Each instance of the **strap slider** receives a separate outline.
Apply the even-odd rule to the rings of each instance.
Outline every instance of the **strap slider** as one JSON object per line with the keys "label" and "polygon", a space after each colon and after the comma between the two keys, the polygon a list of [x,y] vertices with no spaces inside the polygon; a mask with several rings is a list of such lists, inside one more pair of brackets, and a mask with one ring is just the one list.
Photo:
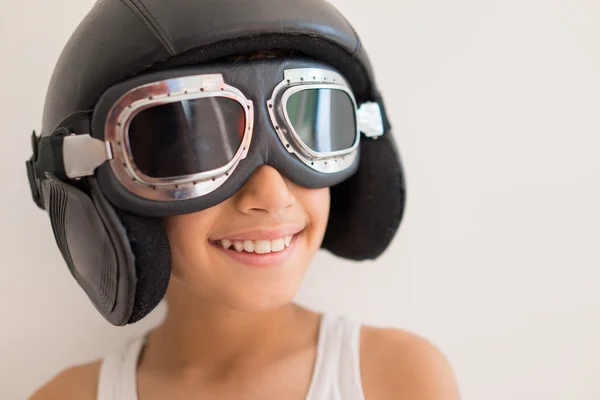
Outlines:
{"label": "strap slider", "polygon": [[366,136],[370,138],[376,139],[384,134],[383,118],[380,106],[378,103],[371,102],[367,102],[362,104],[358,111],[358,121],[357,121],[359,130]]}
{"label": "strap slider", "polygon": [[93,175],[95,170],[107,161],[113,158],[112,151],[109,143],[93,138],[88,134],[82,135],[71,135],[63,138],[63,158],[65,173],[69,178],[74,179]]}

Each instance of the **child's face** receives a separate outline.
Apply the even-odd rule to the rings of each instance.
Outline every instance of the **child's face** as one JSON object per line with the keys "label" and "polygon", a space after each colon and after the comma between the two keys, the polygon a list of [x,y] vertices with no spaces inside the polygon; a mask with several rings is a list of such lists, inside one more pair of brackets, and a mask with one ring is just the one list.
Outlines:
{"label": "child's face", "polygon": [[[307,189],[296,185],[282,176],[272,167],[262,166],[252,176],[242,189],[232,197],[214,207],[196,213],[166,218],[166,222],[173,260],[173,278],[170,289],[181,286],[203,299],[242,311],[262,311],[282,306],[293,299],[315,252],[320,248],[327,224],[330,204],[329,189]],[[288,236],[294,236],[290,244]],[[246,250],[238,251],[243,245]]]}

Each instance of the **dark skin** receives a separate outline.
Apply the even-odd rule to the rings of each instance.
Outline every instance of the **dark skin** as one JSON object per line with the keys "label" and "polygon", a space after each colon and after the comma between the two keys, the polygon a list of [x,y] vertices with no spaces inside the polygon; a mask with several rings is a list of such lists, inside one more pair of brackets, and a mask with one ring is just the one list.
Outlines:
{"label": "dark skin", "polygon": [[[329,189],[308,189],[297,186],[268,165],[257,170],[243,188],[231,198],[212,208],[192,214],[167,218],[167,227],[173,258],[173,272],[167,295],[168,312],[163,324],[150,333],[138,365],[138,395],[141,400],[176,399],[305,399],[310,384],[315,360],[320,315],[292,302],[304,275],[323,238],[329,214]],[[405,331],[362,326],[360,338],[360,368],[365,399],[458,400],[459,396],[453,372],[442,354],[430,343]],[[250,267],[232,257],[214,241],[253,231],[257,235],[282,228],[298,230],[286,257],[277,259],[278,265],[262,268]],[[95,399],[100,361],[64,370],[34,394],[32,400]]]}

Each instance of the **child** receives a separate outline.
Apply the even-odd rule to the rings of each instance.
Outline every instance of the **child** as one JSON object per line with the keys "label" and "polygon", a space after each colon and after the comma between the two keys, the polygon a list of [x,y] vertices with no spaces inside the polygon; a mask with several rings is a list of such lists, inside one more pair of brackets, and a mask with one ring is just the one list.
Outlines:
{"label": "child", "polygon": [[292,302],[314,254],[321,247],[350,260],[374,259],[386,249],[401,222],[405,201],[403,170],[368,59],[351,25],[324,0],[99,0],[73,35],[60,58],[49,86],[41,136],[33,139],[34,154],[27,164],[34,201],[48,212],[58,245],[71,272],[100,313],[113,325],[132,324],[143,318],[166,296],[168,311],[163,324],[98,362],[67,369],[36,392],[31,399],[153,400],[158,399],[365,399],[458,400],[453,373],[442,355],[429,342],[401,330],[362,326],[346,318],[313,312]]}

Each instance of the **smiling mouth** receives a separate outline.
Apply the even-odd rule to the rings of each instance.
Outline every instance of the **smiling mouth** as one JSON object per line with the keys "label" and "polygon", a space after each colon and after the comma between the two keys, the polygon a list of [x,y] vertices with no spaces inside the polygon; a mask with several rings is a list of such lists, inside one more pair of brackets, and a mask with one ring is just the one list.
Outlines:
{"label": "smiling mouth", "polygon": [[241,253],[243,252],[247,253],[262,254],[278,253],[283,251],[289,247],[295,235],[289,235],[291,236],[286,236],[272,240],[231,240],[225,239],[216,241],[215,244],[226,250],[234,250]]}

